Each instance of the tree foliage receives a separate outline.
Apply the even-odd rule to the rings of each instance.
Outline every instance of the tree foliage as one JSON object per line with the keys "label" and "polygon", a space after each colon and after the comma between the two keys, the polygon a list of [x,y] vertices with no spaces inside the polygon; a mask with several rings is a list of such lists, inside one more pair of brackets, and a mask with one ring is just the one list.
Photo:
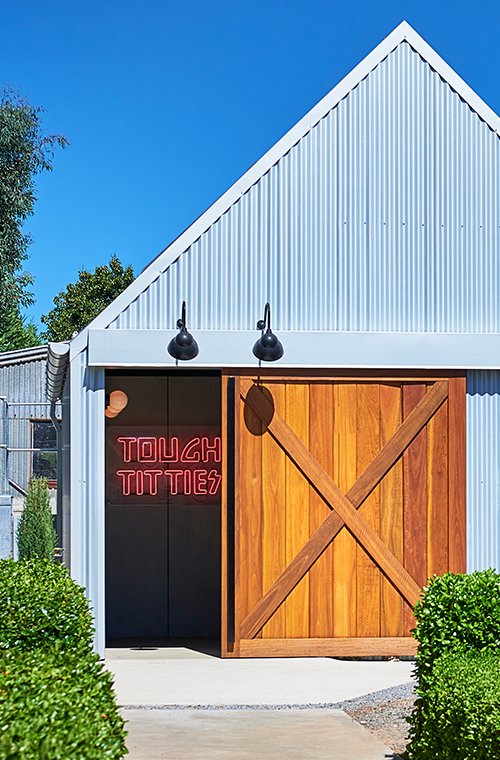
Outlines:
{"label": "tree foliage", "polygon": [[18,525],[17,540],[19,556],[19,560],[32,559],[45,559],[52,560],[57,540],[54,528],[50,505],[50,497],[46,478],[31,478],[29,484],[24,508]]}
{"label": "tree foliage", "polygon": [[13,308],[0,315],[0,351],[10,351],[40,345],[41,339],[35,325],[20,313],[19,309]]}
{"label": "tree foliage", "polygon": [[47,329],[43,335],[45,339],[53,341],[64,341],[70,339],[74,332],[80,332],[134,280],[134,274],[131,266],[124,268],[117,256],[112,256],[108,265],[103,265],[96,268],[94,272],[90,272],[84,269],[80,270],[78,281],[74,284],[68,284],[66,290],[58,294],[54,299],[55,306],[48,314],[41,317],[42,323],[46,325]]}
{"label": "tree foliage", "polygon": [[66,147],[68,140],[61,134],[47,135],[40,124],[43,108],[33,106],[10,85],[6,85],[0,97],[0,315],[33,303],[33,295],[26,289],[34,282],[29,272],[21,271],[31,239],[22,229],[25,221],[32,214],[36,198],[34,176],[39,173],[53,169],[51,163],[56,146]]}

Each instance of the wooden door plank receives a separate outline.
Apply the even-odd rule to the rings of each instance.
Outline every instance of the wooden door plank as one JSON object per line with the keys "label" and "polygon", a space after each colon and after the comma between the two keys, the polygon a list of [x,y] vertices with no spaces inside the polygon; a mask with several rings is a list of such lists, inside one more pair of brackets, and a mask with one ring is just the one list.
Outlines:
{"label": "wooden door plank", "polygon": [[239,600],[240,612],[237,620],[242,621],[255,606],[264,593],[262,573],[262,445],[264,426],[261,419],[248,404],[240,403],[239,423],[240,429],[240,484],[239,493],[240,513],[239,546],[240,558],[237,567],[239,571]]}
{"label": "wooden door plank", "polygon": [[[404,452],[403,459],[404,485],[404,564],[405,568],[422,589],[426,585],[427,557],[427,441],[426,430],[424,427]],[[426,385],[422,384],[405,385],[403,387],[403,417],[407,418],[426,394]],[[412,610],[407,604],[404,611],[405,617],[406,633],[416,625]]]}
{"label": "wooden door plank", "polygon": [[[340,490],[329,476],[295,435],[283,419],[275,405],[274,408],[259,389],[254,385],[255,392],[250,393],[251,383],[242,378],[241,389],[247,400],[267,425],[268,430],[293,460],[312,484],[341,519],[367,552],[410,604],[414,605],[419,597],[420,589],[409,574],[394,557],[375,532],[358,513],[352,503]],[[320,528],[308,542],[304,548],[307,556],[312,548],[308,545],[313,542],[312,555],[317,551],[317,546],[321,547],[315,558],[327,547],[322,544],[326,534]],[[242,623],[242,637],[248,637],[249,629],[253,630],[256,623],[255,610],[260,607],[260,603]],[[295,558],[302,567],[305,558],[299,553]],[[339,528],[338,519],[335,519],[335,529]],[[295,584],[301,579],[294,576]],[[324,522],[325,527],[329,522],[330,517]],[[268,437],[264,435],[264,444]],[[291,591],[289,587],[285,596]]]}
{"label": "wooden door plank", "polygon": [[[286,566],[286,453],[277,441],[268,435],[264,435],[262,441],[263,517],[263,547],[262,551],[263,573],[263,589],[264,593],[273,585]],[[275,638],[286,637],[286,626],[285,607],[277,609],[262,630],[262,638]],[[281,382],[270,387],[264,386],[273,403],[276,414],[280,419],[286,415],[286,387]],[[260,397],[266,402],[265,398],[260,392]]]}
{"label": "wooden door plank", "polygon": [[[357,598],[356,603],[357,625],[357,636],[362,637],[380,637],[380,589],[381,581],[380,572],[373,560],[369,557],[362,546],[358,542],[357,549],[357,565],[356,578]],[[360,476],[379,453],[380,445],[380,404],[378,384],[357,384],[357,438],[356,442],[357,460],[357,475]],[[359,508],[359,513],[376,533],[380,536],[380,502],[378,486]]]}
{"label": "wooden door plank", "polygon": [[[338,532],[333,541],[334,565],[334,636],[339,637],[355,637],[357,632],[356,597],[356,572],[357,556],[356,539],[344,528]],[[348,492],[356,482],[357,472],[356,441],[357,409],[357,399],[356,384],[336,384],[334,390],[335,414],[334,449],[335,481],[343,493]]]}
{"label": "wooden door plank", "polygon": [[234,401],[235,405],[234,414],[234,528],[235,532],[234,539],[234,629],[235,639],[233,647],[233,656],[237,658],[240,654],[239,648],[240,642],[240,620],[242,619],[240,605],[240,598],[241,580],[240,576],[241,532],[240,526],[241,514],[240,506],[241,486],[241,474],[240,470],[241,460],[241,449],[239,444],[240,438],[241,401],[240,390],[240,377],[235,375],[234,382]]}
{"label": "wooden door plank", "polygon": [[313,639],[264,639],[242,640],[241,645],[241,657],[349,657],[372,656],[416,656],[418,642],[412,638],[348,638]]}
{"label": "wooden door plank", "polygon": [[[228,501],[227,482],[227,457],[225,451],[223,451],[222,464],[221,513],[221,657],[225,658],[228,654],[228,645],[227,636],[228,632],[227,619],[227,614],[228,586],[227,582],[228,574],[227,551],[228,545],[227,522],[227,505]],[[223,442],[228,441],[228,402],[227,389],[228,377],[222,372],[221,383],[221,407],[222,411],[221,420],[221,433]],[[239,395],[236,398],[236,407],[239,408],[240,404]]]}
{"label": "wooden door plank", "polygon": [[[286,456],[285,478],[286,486],[286,553],[285,560],[287,566],[309,538],[309,484],[295,464]],[[287,638],[303,638],[309,636],[309,576],[305,575],[285,600],[285,610]],[[305,384],[286,383],[286,422],[307,449],[309,447],[309,386]]]}
{"label": "wooden door plank", "polygon": [[[448,396],[448,381],[440,381],[435,383],[418,404],[404,419],[404,423],[397,430],[363,474],[358,479],[353,487],[350,498],[353,503],[361,503],[385,474],[392,465],[401,455],[411,442],[420,432],[424,426]],[[421,388],[426,386],[404,386],[410,388]]]}
{"label": "wooden door plank", "polygon": [[[330,382],[320,384],[312,384],[309,388],[309,450],[326,471],[333,476],[333,443],[334,421],[333,386]],[[312,567],[309,572],[309,638],[333,638],[333,547],[330,545]],[[313,534],[326,518],[330,511],[324,501],[311,486],[309,492],[309,535]]]}
{"label": "wooden door plank", "polygon": [[428,519],[427,532],[428,558],[427,577],[445,574],[448,570],[449,562],[448,551],[448,401],[437,412],[429,422],[427,428],[427,454],[428,458],[427,469]]}
{"label": "wooden door plank", "polygon": [[450,379],[449,416],[449,570],[455,573],[466,573],[466,567],[466,376],[457,376]]}
{"label": "wooden door plank", "polygon": [[[381,538],[399,561],[403,563],[403,478],[402,461],[398,460],[380,482],[380,512]],[[402,390],[400,386],[380,384],[380,439],[383,448],[402,424]],[[393,586],[386,578],[382,576],[381,585],[381,637],[394,637],[403,636],[403,599]]]}

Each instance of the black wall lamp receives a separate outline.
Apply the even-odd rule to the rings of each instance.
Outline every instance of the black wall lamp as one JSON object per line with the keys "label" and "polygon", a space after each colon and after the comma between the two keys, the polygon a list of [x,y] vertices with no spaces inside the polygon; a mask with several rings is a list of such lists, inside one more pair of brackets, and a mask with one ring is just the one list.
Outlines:
{"label": "black wall lamp", "polygon": [[181,318],[177,320],[177,326],[180,331],[168,344],[167,350],[170,355],[177,360],[190,360],[196,357],[200,351],[197,343],[191,334],[186,330],[186,302],[183,300]]}
{"label": "black wall lamp", "polygon": [[284,350],[281,343],[271,330],[270,319],[270,305],[266,302],[264,313],[264,319],[257,322],[257,329],[262,330],[262,335],[256,342],[253,348],[253,353],[260,361],[275,361],[281,358],[284,354]]}

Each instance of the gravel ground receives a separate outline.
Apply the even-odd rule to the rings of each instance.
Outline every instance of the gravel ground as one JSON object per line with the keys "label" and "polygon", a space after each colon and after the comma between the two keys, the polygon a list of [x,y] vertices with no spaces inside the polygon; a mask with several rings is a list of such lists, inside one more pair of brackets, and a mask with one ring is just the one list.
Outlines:
{"label": "gravel ground", "polygon": [[170,710],[306,710],[325,708],[341,709],[371,732],[382,742],[398,753],[404,751],[408,737],[408,725],[405,718],[410,715],[416,697],[414,693],[414,682],[404,684],[379,691],[354,699],[335,703],[305,704],[261,705],[138,705],[123,705],[123,709]]}
{"label": "gravel ground", "polygon": [[339,703],[332,706],[339,707],[397,753],[404,752],[408,739],[408,726],[406,719],[411,713],[416,696],[414,692],[414,683],[410,682],[405,684],[383,690],[355,699]]}

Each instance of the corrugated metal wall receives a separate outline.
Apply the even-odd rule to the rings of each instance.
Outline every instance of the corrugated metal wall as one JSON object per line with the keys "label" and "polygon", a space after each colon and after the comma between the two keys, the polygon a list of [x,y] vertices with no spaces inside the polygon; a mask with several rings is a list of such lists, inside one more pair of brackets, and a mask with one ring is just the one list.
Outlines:
{"label": "corrugated metal wall", "polygon": [[492,567],[500,571],[500,491],[499,487],[500,449],[500,372],[492,371],[474,371],[468,373],[467,382],[467,566],[469,572]]}
{"label": "corrugated metal wall", "polygon": [[71,449],[70,483],[71,503],[71,528],[69,560],[71,575],[76,582],[84,586],[94,611],[96,632],[95,643],[98,652],[104,656],[105,637],[104,600],[105,585],[104,570],[105,495],[105,441],[104,432],[105,410],[104,369],[87,367],[87,357],[85,351],[76,356],[70,363],[71,398],[71,429],[70,433]]}
{"label": "corrugated metal wall", "polygon": [[407,43],[403,42],[356,87],[114,321],[111,328],[174,328],[182,299],[188,300],[188,325],[194,329],[253,329],[267,299],[271,304],[276,329],[477,332],[500,331],[498,300],[500,283],[500,139]]}
{"label": "corrugated metal wall", "polygon": [[[47,402],[46,391],[46,365],[47,347],[32,349],[26,349],[26,359],[7,359],[8,363],[3,363],[6,357],[12,357],[13,353],[5,354],[0,357],[0,396],[5,396],[9,403],[8,422],[9,446],[13,448],[30,448],[32,444],[31,419],[50,419],[50,407]],[[9,456],[9,477],[23,488],[26,488],[31,472],[31,452],[12,452]],[[0,442],[5,444],[6,436],[4,414],[4,405],[0,403]],[[4,478],[4,457],[0,456],[0,487],[3,488]],[[19,496],[19,492],[9,487],[8,492],[14,496]],[[59,404],[57,410],[60,415]]]}

